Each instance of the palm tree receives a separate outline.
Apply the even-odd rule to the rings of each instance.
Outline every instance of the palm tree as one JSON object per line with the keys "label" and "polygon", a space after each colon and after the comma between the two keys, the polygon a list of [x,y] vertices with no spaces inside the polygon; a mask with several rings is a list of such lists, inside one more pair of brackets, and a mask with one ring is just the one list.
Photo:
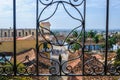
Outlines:
{"label": "palm tree", "polygon": [[117,43],[118,42],[120,41],[120,34],[116,34]]}
{"label": "palm tree", "polygon": [[[96,35],[93,37],[93,41],[97,44],[99,43],[99,37],[100,36]],[[95,44],[94,46],[94,51],[95,49]]]}
{"label": "palm tree", "polygon": [[74,38],[78,37],[78,32],[77,31],[73,31],[73,34],[72,32],[73,37],[76,37]]}
{"label": "palm tree", "polygon": [[96,34],[97,33],[92,30],[90,30],[87,34],[87,35],[90,40],[88,41],[90,41],[89,50],[91,51],[90,45],[91,46],[92,39],[92,37],[93,39]]}
{"label": "palm tree", "polygon": [[120,61],[120,49],[118,49],[116,53],[117,55],[116,60],[119,61]]}
{"label": "palm tree", "polygon": [[120,49],[118,49],[116,53],[117,55],[115,59],[114,65],[116,66],[120,66]]}
{"label": "palm tree", "polygon": [[108,42],[108,46],[109,48],[113,48],[113,44],[116,44],[117,40],[115,36],[111,36],[113,37],[109,37]]}
{"label": "palm tree", "polygon": [[92,30],[91,29],[88,33],[88,37],[91,38],[93,38],[96,34],[97,33]]}

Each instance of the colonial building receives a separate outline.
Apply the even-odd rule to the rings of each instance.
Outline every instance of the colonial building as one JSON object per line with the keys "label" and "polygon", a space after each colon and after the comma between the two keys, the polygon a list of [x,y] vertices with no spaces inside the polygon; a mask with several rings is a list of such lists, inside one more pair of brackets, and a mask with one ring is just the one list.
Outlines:
{"label": "colonial building", "polygon": [[[18,37],[22,37],[30,35],[34,35],[32,36],[36,35],[36,29],[17,29],[16,32],[16,36]],[[9,28],[11,29],[0,29],[0,37],[13,37],[14,34],[13,29]],[[40,25],[40,27],[44,27],[44,32],[49,33],[50,28],[51,24],[48,22],[41,22]]]}
{"label": "colonial building", "polygon": [[[13,29],[10,28],[10,29],[0,29],[0,41],[12,41],[13,40],[14,32]],[[36,29],[18,29],[16,30],[16,36],[17,38],[23,38],[23,37],[30,36],[30,35],[35,37],[36,36]],[[50,26],[52,25],[49,22],[41,22],[39,26],[40,26],[40,28],[41,30],[40,31],[43,31],[45,34],[49,34],[51,32],[49,31],[50,30]],[[42,29],[43,29],[43,30]],[[38,30],[39,31],[39,30]],[[44,36],[45,36],[45,35]],[[46,36],[47,37],[47,36]],[[42,40],[43,40],[43,39]]]}
{"label": "colonial building", "polygon": [[[16,34],[17,37],[22,37],[30,35],[36,35],[36,30],[34,29],[17,29]],[[0,29],[0,35],[1,39],[3,37],[13,37],[14,34],[13,29]]]}

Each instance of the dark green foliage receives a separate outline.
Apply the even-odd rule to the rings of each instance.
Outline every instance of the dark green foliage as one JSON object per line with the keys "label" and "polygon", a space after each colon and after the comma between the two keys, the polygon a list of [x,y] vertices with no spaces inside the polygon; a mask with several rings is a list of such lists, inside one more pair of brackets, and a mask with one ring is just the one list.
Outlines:
{"label": "dark green foliage", "polygon": [[0,80],[9,80],[9,77],[4,76],[0,76]]}
{"label": "dark green foliage", "polygon": [[108,42],[108,47],[111,48],[113,47],[113,44],[116,44],[117,40],[115,36],[111,36],[113,37],[109,37]]}
{"label": "dark green foliage", "polygon": [[73,34],[72,32],[73,37],[77,37],[78,36],[78,32],[77,31],[73,31]]}
{"label": "dark green foliage", "polygon": [[120,66],[120,49],[118,49],[116,53],[117,55],[115,59],[114,65],[116,66]]}
{"label": "dark green foliage", "polygon": [[80,44],[76,43],[75,43],[71,45],[72,50],[75,51],[80,49],[81,48]]}
{"label": "dark green foliage", "polygon": [[92,30],[90,30],[87,34],[88,37],[93,38],[96,34],[97,33]]}
{"label": "dark green foliage", "polygon": [[[0,80],[32,80],[32,78],[28,77],[19,77],[21,76],[17,77],[19,76],[13,76],[15,77],[11,76],[7,77],[9,76],[0,76]],[[20,73],[24,73],[24,69],[22,69],[26,67],[22,64],[20,64],[17,68],[18,72]],[[11,64],[7,63],[5,63],[4,67],[8,68],[9,69],[8,72],[11,72],[12,71],[12,67]]]}
{"label": "dark green foliage", "polygon": [[32,80],[32,78],[28,77],[12,77],[4,76],[0,76],[0,80]]}
{"label": "dark green foliage", "polygon": [[70,38],[67,38],[66,41],[68,44],[70,42]]}
{"label": "dark green foliage", "polygon": [[116,53],[117,55],[116,59],[114,60],[119,61],[120,61],[120,49],[118,49]]}
{"label": "dark green foliage", "polygon": [[114,64],[114,66],[120,66],[120,61],[115,61]]}
{"label": "dark green foliage", "polygon": [[99,36],[95,35],[93,39],[96,44],[99,43]]}

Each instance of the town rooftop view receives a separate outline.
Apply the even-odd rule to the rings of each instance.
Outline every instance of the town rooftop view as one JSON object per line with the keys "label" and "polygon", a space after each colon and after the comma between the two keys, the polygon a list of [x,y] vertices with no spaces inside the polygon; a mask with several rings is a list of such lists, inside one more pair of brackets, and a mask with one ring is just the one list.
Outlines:
{"label": "town rooftop view", "polygon": [[24,0],[26,1],[18,0],[7,0],[5,1],[1,0],[0,5],[0,63],[0,80],[120,80],[120,70],[120,21],[119,23],[120,15],[119,17],[120,11],[120,1],[118,0],[114,1],[110,0],[100,0],[102,1],[94,0],[35,0],[37,1],[31,0]]}

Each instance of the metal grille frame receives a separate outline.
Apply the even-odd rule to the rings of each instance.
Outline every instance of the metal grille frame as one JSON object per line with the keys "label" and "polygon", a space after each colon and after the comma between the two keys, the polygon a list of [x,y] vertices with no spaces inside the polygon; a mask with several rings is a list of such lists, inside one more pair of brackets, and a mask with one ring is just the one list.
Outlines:
{"label": "metal grille frame", "polygon": [[[33,64],[35,69],[34,72],[29,72],[27,69],[27,67],[23,68],[24,69],[24,73],[19,73],[17,69],[22,62],[18,64],[15,62],[17,62],[16,55],[16,0],[13,0],[13,20],[14,38],[14,60],[13,64],[6,59],[4,54],[2,59],[6,60],[6,63],[11,65],[11,67],[0,67],[0,75],[7,76],[5,75],[12,76],[55,76],[53,75],[58,76],[119,76],[120,74],[120,69],[119,65],[116,69],[112,70],[114,71],[108,70],[113,68],[107,60],[108,52],[108,41],[109,23],[109,0],[106,0],[106,39],[105,56],[105,60],[104,64],[99,62],[98,60],[98,64],[102,65],[102,69],[98,66],[92,66],[89,71],[89,68],[87,73],[86,70],[86,65],[88,66],[93,63],[90,62],[96,60],[94,57],[87,61],[85,61],[85,56],[84,52],[85,46],[85,35],[86,35],[85,31],[86,13],[86,0],[82,0],[81,1],[79,4],[73,4],[76,3],[80,0],[71,0],[65,1],[57,0],[59,1],[49,0],[36,0],[36,53],[37,51],[36,56],[35,64],[33,61],[32,64]],[[62,63],[62,58],[60,54],[59,56],[59,60],[57,61],[47,58],[41,55],[43,52],[44,51],[40,51],[39,48],[42,45],[40,44],[39,43],[39,37],[37,36],[41,35],[45,40],[46,41],[42,43],[47,43],[51,45],[56,45],[56,44],[49,41],[45,39],[44,34],[42,31],[42,29],[44,29],[50,32],[55,38],[57,42],[57,46],[64,46],[65,41],[69,36],[75,29],[80,28],[78,27],[82,27],[80,35],[81,33],[82,35],[82,44],[77,43],[81,46],[82,52],[82,54],[78,56],[79,57],[71,60],[65,61],[67,62]],[[62,4],[66,12],[72,19],[77,20],[81,23],[81,25],[77,27],[72,30],[71,31],[65,39],[62,44],[59,43],[57,38],[53,32],[49,30],[40,26],[39,28],[39,23],[43,21],[45,21],[49,19],[53,16],[54,16],[55,12],[56,12],[59,5],[60,4]],[[39,56],[40,56],[46,59],[51,60],[55,62],[59,65],[59,70],[60,71],[56,72],[56,68],[53,67],[49,69],[50,73],[51,74],[40,74],[39,71]],[[68,73],[64,72],[63,68],[62,68],[64,64],[70,61],[74,60],[76,59],[80,59],[82,62],[81,67],[82,73],[80,74],[73,74],[71,70],[67,69],[70,71]],[[54,4],[57,4],[54,13],[49,17],[43,20],[40,20],[43,12],[46,8]],[[81,20],[74,17],[68,12],[66,6],[65,8],[65,4],[67,4],[71,6],[77,11],[78,11],[81,17]],[[45,6],[45,8],[39,13],[39,4],[41,4]],[[77,6],[80,6],[83,5],[83,14],[80,13],[82,12],[77,9]],[[72,44],[76,43],[76,40],[79,38],[76,38],[75,41],[73,41],[66,45],[70,46]],[[26,60],[30,61],[28,56],[26,56],[25,59]],[[102,71],[100,72],[96,73],[96,68],[97,70],[99,69]],[[65,68],[72,68],[69,66]],[[79,67],[75,69],[77,70]],[[69,48],[68,49],[69,51]]]}

